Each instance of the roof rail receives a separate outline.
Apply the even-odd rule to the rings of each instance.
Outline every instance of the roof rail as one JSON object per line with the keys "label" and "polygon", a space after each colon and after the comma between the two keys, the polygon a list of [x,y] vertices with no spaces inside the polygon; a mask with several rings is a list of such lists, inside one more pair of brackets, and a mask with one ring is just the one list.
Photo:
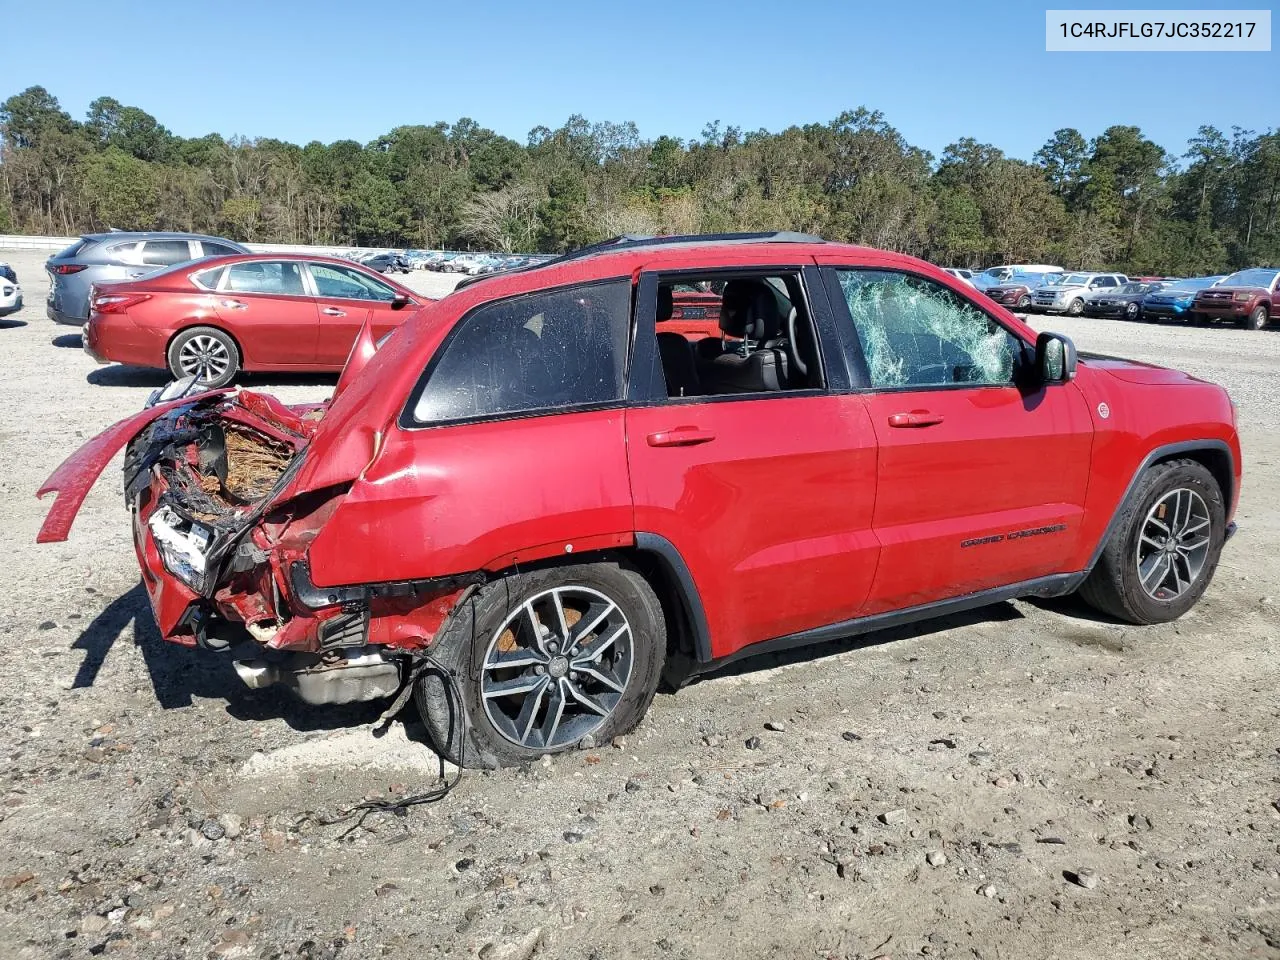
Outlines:
{"label": "roof rail", "polygon": [[454,289],[460,289],[492,277],[538,269],[578,260],[601,253],[650,247],[709,243],[724,244],[757,243],[824,243],[823,237],[790,231],[770,231],[766,232],[750,232],[684,235],[652,235],[624,234],[573,250],[543,262],[467,278],[460,282]]}

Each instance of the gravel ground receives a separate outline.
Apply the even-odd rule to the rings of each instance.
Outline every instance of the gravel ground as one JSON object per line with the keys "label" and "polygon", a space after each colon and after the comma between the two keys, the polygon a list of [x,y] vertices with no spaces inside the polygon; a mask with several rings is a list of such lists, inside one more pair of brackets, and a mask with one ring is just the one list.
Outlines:
{"label": "gravel ground", "polygon": [[[140,584],[113,468],[90,496],[68,543],[36,547],[38,484],[77,444],[141,405],[163,374],[94,364],[79,348],[79,335],[44,318],[43,255],[6,253],[24,282],[27,308],[0,324],[0,490],[9,502],[0,545],[13,569],[0,605],[0,750],[0,957],[34,958],[91,956],[309,958],[402,956],[559,957],[1239,957],[1280,956],[1280,702],[1277,698],[1277,510],[1266,494],[1279,488],[1280,335],[1037,317],[1087,349],[1167,363],[1225,384],[1240,405],[1247,466],[1239,526],[1207,598],[1178,624],[1142,629],[1103,623],[1072,602],[1019,602],[780,657],[760,658],[656,701],[647,721],[623,741],[512,772],[467,773],[446,800],[399,817],[332,822],[354,800],[412,792],[433,782],[438,768],[414,720],[373,737],[377,708],[306,709],[270,691],[245,691],[225,662],[159,642]],[[324,398],[333,377],[252,377],[248,382],[292,402]],[[450,285],[451,278],[417,273],[411,283]]]}

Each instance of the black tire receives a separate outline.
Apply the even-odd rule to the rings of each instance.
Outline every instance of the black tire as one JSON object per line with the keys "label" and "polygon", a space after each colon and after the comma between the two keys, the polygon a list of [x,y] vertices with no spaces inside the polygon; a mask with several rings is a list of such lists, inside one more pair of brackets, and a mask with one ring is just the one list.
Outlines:
{"label": "black tire", "polygon": [[240,370],[241,359],[239,350],[234,340],[222,330],[206,326],[196,326],[184,330],[172,339],[165,358],[170,372],[176,380],[191,375],[193,371],[183,365],[190,360],[183,353],[199,346],[208,345],[211,365],[217,359],[217,374],[206,377],[202,376],[200,381],[210,388],[218,388],[230,384]]}
{"label": "black tire", "polygon": [[499,642],[497,631],[528,601],[558,587],[583,587],[603,594],[615,603],[630,625],[630,671],[622,691],[607,717],[589,735],[594,743],[604,743],[637,727],[655,695],[666,652],[666,628],[662,607],[652,587],[640,573],[617,561],[543,568],[509,576],[480,588],[452,618],[449,626],[431,647],[432,656],[456,678],[453,696],[438,672],[429,670],[420,677],[413,693],[430,736],[441,754],[460,766],[490,768],[525,765],[547,754],[569,751],[582,746],[581,738],[549,749],[521,745],[508,738],[494,725],[485,708],[480,682],[490,645]]}
{"label": "black tire", "polygon": [[1083,299],[1078,297],[1070,303],[1066,311],[1067,315],[1074,317],[1081,315],[1084,309]]}
{"label": "black tire", "polygon": [[1245,318],[1243,319],[1241,324],[1245,329],[1254,330],[1261,330],[1266,326],[1268,311],[1265,306],[1259,305]]}
{"label": "black tire", "polygon": [[1030,295],[1024,295],[1017,303],[1017,308],[1020,310],[1026,311],[1030,309],[1032,302]]}
{"label": "black tire", "polygon": [[[1079,591],[1080,597],[1092,607],[1117,619],[1136,624],[1151,624],[1169,622],[1182,616],[1199,600],[1212,580],[1225,538],[1225,506],[1222,492],[1213,476],[1203,465],[1191,460],[1179,459],[1156,464],[1145,471],[1132,494],[1121,508],[1120,519],[1093,569]],[[1210,525],[1208,551],[1199,574],[1181,594],[1170,600],[1155,599],[1144,590],[1140,582],[1136,558],[1143,525],[1149,512],[1165,496],[1177,489],[1188,489],[1200,495],[1208,510]]]}
{"label": "black tire", "polygon": [[1137,322],[1141,317],[1141,307],[1136,303],[1131,303],[1126,306],[1125,314],[1125,318],[1130,321]]}

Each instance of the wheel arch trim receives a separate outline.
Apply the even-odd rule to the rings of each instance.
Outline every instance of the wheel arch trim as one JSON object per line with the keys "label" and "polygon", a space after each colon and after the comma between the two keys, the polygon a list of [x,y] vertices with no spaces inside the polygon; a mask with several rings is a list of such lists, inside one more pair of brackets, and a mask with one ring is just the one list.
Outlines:
{"label": "wheel arch trim", "polygon": [[692,634],[695,660],[700,663],[711,663],[712,658],[710,633],[705,610],[696,584],[686,562],[676,546],[668,539],[658,534],[636,531],[635,536],[635,546],[637,550],[651,555],[662,563],[675,588],[677,599],[682,607]]}
{"label": "wheel arch trim", "polygon": [[1209,464],[1203,464],[1213,475],[1222,490],[1226,516],[1230,517],[1236,494],[1235,485],[1236,467],[1234,455],[1228,443],[1220,438],[1183,441],[1161,445],[1148,452],[1135,470],[1122,495],[1117,502],[1110,519],[1092,553],[1085,570],[1092,571],[1117,528],[1123,511],[1146,470],[1155,464],[1183,454],[1210,452],[1225,458],[1227,467],[1225,478]]}

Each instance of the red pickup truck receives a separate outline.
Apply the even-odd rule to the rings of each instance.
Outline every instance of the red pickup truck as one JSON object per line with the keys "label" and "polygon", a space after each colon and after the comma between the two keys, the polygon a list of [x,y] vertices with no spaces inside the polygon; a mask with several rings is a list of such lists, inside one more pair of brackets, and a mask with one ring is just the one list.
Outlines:
{"label": "red pickup truck", "polygon": [[1280,268],[1251,268],[1231,274],[1216,286],[1202,290],[1197,294],[1192,309],[1195,314],[1207,319],[1233,319],[1246,329],[1261,330],[1269,320],[1280,320],[1280,298],[1277,294],[1280,283]]}

